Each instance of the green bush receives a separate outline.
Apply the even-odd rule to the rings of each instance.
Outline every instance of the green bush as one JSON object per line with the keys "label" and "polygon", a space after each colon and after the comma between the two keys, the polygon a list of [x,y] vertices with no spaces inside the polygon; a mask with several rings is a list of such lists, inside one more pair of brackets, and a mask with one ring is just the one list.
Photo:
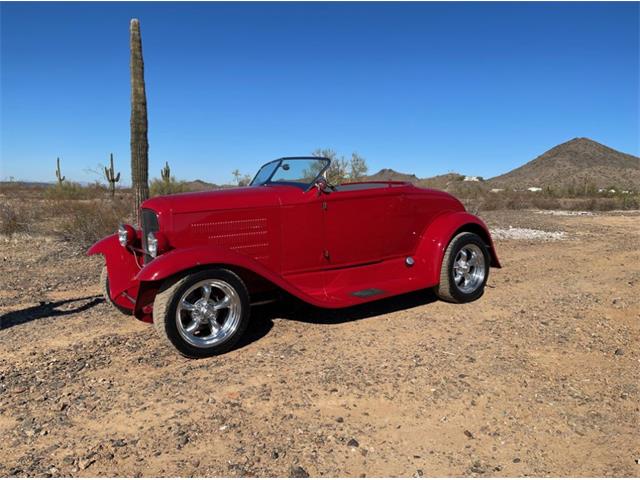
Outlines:
{"label": "green bush", "polygon": [[150,196],[152,197],[162,195],[167,195],[179,193],[184,193],[189,191],[187,183],[183,181],[177,181],[174,176],[167,180],[154,178],[151,182],[150,187]]}

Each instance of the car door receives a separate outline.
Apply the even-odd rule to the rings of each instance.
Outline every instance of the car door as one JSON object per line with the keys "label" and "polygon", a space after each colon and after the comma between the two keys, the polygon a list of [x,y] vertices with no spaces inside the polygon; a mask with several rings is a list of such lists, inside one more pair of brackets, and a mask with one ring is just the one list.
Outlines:
{"label": "car door", "polygon": [[315,187],[305,192],[299,191],[284,198],[281,207],[281,269],[283,274],[294,274],[323,269],[327,263],[324,254],[326,248],[324,223],[322,203],[322,198]]}
{"label": "car door", "polygon": [[391,215],[397,210],[400,199],[399,192],[387,184],[355,184],[351,186],[346,185],[324,195],[323,201],[326,249],[325,256],[330,267],[344,267],[378,261],[389,255],[389,245],[393,238],[394,222]]}

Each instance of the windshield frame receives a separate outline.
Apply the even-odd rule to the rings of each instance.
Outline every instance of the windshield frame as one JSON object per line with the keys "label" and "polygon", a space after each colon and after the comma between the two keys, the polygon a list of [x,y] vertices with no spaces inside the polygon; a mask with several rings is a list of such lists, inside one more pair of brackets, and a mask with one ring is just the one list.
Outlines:
{"label": "windshield frame", "polygon": [[[326,157],[304,156],[297,157],[284,157],[265,163],[260,167],[250,183],[249,186],[287,185],[302,188],[305,192],[314,186],[318,178],[322,177],[331,164],[331,160]],[[283,161],[291,161],[292,160],[318,160],[326,162],[324,166],[310,183],[306,184],[299,182],[271,182],[271,180],[278,170]],[[277,161],[276,167],[273,170],[268,178],[264,182],[259,185],[254,185],[254,182],[263,168]]]}

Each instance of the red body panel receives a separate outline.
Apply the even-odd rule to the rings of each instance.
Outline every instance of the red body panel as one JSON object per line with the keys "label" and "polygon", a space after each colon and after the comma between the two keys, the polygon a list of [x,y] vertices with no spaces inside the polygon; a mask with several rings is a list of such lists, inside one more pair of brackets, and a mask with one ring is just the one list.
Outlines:
{"label": "red body panel", "polygon": [[134,279],[140,269],[138,265],[142,260],[131,250],[122,247],[119,242],[116,234],[106,237],[95,244],[89,249],[88,255],[102,254],[104,256],[109,276],[109,288],[111,297],[115,303],[125,308],[133,310],[135,304],[130,300],[136,298],[138,293],[139,283]]}
{"label": "red body panel", "polygon": [[491,256],[491,267],[500,268],[500,264],[491,238],[487,227],[479,218],[469,213],[463,211],[446,213],[435,218],[423,231],[418,249],[415,254],[416,263],[419,263],[424,271],[425,277],[430,284],[437,285],[439,281],[440,271],[445,251],[450,241],[456,233],[462,230],[484,232]]}
{"label": "red body panel", "polygon": [[[344,307],[436,285],[444,252],[451,238],[463,227],[481,234],[490,248],[493,266],[500,266],[487,228],[481,220],[465,211],[461,203],[448,193],[418,188],[402,182],[372,182],[368,184],[343,185],[337,192],[320,192],[314,188],[306,192],[294,186],[250,187],[152,198],[144,203],[143,208],[156,212],[160,232],[168,242],[169,249],[141,268],[142,260],[130,249],[122,248],[114,235],[92,246],[88,254],[99,253],[105,255],[110,281],[111,295],[118,304],[132,308],[127,296],[137,299],[135,311],[138,318],[147,316],[157,288],[167,278],[204,265],[221,265],[253,273],[304,301],[322,307]],[[415,259],[414,266],[408,266],[405,259],[410,256]]]}

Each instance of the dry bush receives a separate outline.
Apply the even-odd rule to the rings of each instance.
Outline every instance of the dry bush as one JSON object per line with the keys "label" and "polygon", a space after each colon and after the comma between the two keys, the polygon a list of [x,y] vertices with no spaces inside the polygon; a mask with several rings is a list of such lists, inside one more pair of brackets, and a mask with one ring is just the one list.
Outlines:
{"label": "dry bush", "polygon": [[63,216],[60,226],[60,232],[65,240],[86,248],[104,237],[116,232],[119,223],[127,221],[131,214],[131,203],[126,201],[116,199],[112,201],[72,201],[60,202],[58,206]]}
{"label": "dry bush", "polygon": [[0,233],[6,235],[11,236],[16,233],[27,232],[29,231],[30,223],[26,217],[24,209],[18,208],[7,203],[0,205]]}
{"label": "dry bush", "polygon": [[585,196],[568,197],[562,194],[550,191],[540,192],[516,191],[505,190],[501,192],[473,192],[467,191],[467,196],[459,196],[469,211],[506,210],[535,209],[551,210],[556,209],[594,211],[627,210],[640,209],[640,195],[634,194],[622,194],[612,195],[607,193],[601,194],[597,193]]}
{"label": "dry bush", "polygon": [[620,195],[616,196],[604,196],[584,198],[569,198],[561,199],[561,208],[566,210],[585,211],[600,211],[623,210],[636,210],[640,208],[640,196],[636,195]]}
{"label": "dry bush", "polygon": [[85,200],[105,197],[107,192],[107,188],[97,182],[88,186],[83,186],[78,183],[65,181],[61,184],[54,185],[48,188],[44,191],[44,198],[51,200]]}
{"label": "dry bush", "polygon": [[534,196],[531,200],[532,206],[538,209],[545,210],[550,210],[559,209],[563,207],[559,199],[551,196],[542,195],[544,196]]}

